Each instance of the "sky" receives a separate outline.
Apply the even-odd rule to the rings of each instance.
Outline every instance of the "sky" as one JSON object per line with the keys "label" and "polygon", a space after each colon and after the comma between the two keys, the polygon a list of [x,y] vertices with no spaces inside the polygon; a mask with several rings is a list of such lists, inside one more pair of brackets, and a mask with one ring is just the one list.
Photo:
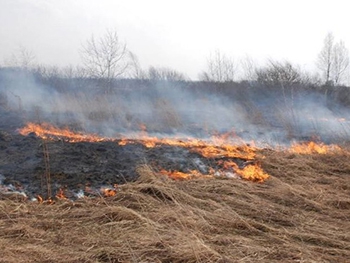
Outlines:
{"label": "sky", "polygon": [[121,40],[125,41],[129,49],[137,56],[142,67],[147,68],[151,66],[171,68],[187,74],[191,79],[196,79],[201,71],[205,70],[208,58],[217,50],[221,53],[238,61],[248,56],[255,60],[257,64],[262,64],[269,59],[287,60],[308,70],[314,70],[317,56],[322,48],[325,36],[332,31],[336,41],[343,40],[348,49],[350,45],[350,18],[347,0],[230,0],[199,1],[195,0],[130,0],[0,0],[0,66],[22,47],[36,55],[36,62],[41,64],[62,66],[77,65],[81,63],[80,53],[82,46],[90,36],[101,37],[108,30],[116,30]]}

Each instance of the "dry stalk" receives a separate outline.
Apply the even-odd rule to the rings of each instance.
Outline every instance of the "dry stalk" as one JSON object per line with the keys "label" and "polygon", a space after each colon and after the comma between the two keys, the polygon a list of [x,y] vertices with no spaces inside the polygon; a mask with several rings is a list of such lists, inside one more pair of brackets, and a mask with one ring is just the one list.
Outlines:
{"label": "dry stalk", "polygon": [[41,187],[43,194],[44,192],[44,186],[46,183],[47,197],[49,199],[51,199],[52,196],[51,183],[50,165],[49,158],[49,152],[46,140],[44,139],[42,144],[43,148],[44,162],[45,166],[45,170],[44,175],[41,176]]}

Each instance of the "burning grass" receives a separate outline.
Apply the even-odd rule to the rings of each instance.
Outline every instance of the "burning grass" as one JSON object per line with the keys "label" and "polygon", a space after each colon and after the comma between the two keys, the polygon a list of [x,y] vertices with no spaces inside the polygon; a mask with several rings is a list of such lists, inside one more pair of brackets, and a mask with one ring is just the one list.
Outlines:
{"label": "burning grass", "polygon": [[[221,167],[220,169],[215,169],[211,167],[205,172],[194,169],[187,171],[169,171],[160,166],[160,174],[167,175],[175,179],[189,179],[201,177],[210,178],[217,176],[226,177],[240,177],[247,180],[258,182],[262,182],[268,179],[269,175],[263,171],[258,162],[255,162],[257,148],[244,143],[234,134],[229,133],[221,135],[217,135],[207,140],[202,140],[194,138],[178,138],[174,137],[166,138],[159,138],[149,136],[146,131],[146,126],[141,125],[141,132],[137,134],[135,139],[123,138],[106,138],[91,134],[85,134],[81,132],[74,132],[67,128],[62,129],[53,126],[47,123],[39,124],[31,123],[27,123],[27,125],[19,130],[20,134],[26,136],[32,133],[46,141],[47,140],[53,141],[62,140],[68,143],[91,142],[112,142],[117,143],[121,147],[130,144],[141,144],[148,148],[152,148],[164,146],[179,147],[187,149],[191,152],[199,154],[204,158],[208,158],[217,160],[216,168]],[[239,166],[234,159],[244,160],[246,164]]]}
{"label": "burning grass", "polygon": [[31,133],[35,133],[37,137],[38,136],[44,139],[53,139],[62,138],[70,142],[94,142],[107,141],[110,139],[101,137],[97,135],[91,134],[86,134],[79,132],[75,132],[67,128],[62,129],[54,126],[48,123],[39,124],[28,122],[24,128],[19,129],[19,133],[23,135],[27,135]]}
{"label": "burning grass", "polygon": [[341,152],[343,150],[337,145],[326,145],[322,143],[317,143],[313,141],[309,141],[311,142],[298,143],[294,143],[290,148],[290,152],[301,154],[324,154],[337,152]]}
{"label": "burning grass", "polygon": [[84,199],[73,202],[62,199],[51,205],[6,200],[0,202],[0,246],[2,253],[0,262],[179,262],[346,262],[350,257],[350,212],[350,157],[344,154],[306,155],[269,150],[265,150],[262,166],[272,177],[264,183],[256,184],[248,181],[217,178],[209,180],[203,178],[181,181],[175,181],[156,173],[147,165],[138,166],[137,172],[140,176],[138,181],[120,186],[114,197],[104,198]]}

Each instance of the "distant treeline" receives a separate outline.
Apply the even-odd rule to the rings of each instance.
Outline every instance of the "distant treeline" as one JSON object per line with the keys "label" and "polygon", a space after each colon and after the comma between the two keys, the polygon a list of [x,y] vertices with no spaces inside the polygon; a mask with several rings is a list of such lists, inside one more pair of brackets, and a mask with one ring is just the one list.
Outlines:
{"label": "distant treeline", "polygon": [[0,69],[0,92],[4,93],[7,89],[11,87],[11,83],[22,83],[24,86],[28,80],[44,87],[49,91],[51,90],[59,93],[72,94],[82,93],[97,94],[117,94],[140,93],[146,96],[151,96],[160,89],[173,89],[190,90],[192,94],[196,94],[199,97],[204,94],[210,94],[221,95],[228,99],[239,100],[261,100],[272,97],[278,100],[295,100],[299,97],[310,95],[317,96],[321,100],[326,101],[328,106],[336,105],[341,106],[350,107],[350,87],[341,85],[323,84],[304,81],[290,83],[286,82],[267,81],[265,80],[216,82],[212,81],[172,80],[154,79],[141,79],[129,78],[106,80],[102,78],[80,77],[68,77],[57,74],[44,75],[39,72],[31,71],[19,68],[4,67]]}

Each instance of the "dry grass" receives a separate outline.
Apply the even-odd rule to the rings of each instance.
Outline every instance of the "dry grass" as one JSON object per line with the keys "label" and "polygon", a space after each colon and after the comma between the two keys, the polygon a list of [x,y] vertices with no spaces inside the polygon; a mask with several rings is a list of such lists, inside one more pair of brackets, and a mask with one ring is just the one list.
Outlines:
{"label": "dry grass", "polygon": [[264,169],[272,176],[264,185],[240,180],[216,179],[199,179],[188,181],[173,181],[164,177],[158,177],[146,166],[138,167],[139,181],[122,186],[116,197],[104,199],[87,199],[74,202],[60,201],[53,205],[48,205],[7,200],[0,201],[0,262],[256,262],[347,262],[350,256],[350,157],[346,155],[311,155],[305,156],[266,150],[262,161]]}

